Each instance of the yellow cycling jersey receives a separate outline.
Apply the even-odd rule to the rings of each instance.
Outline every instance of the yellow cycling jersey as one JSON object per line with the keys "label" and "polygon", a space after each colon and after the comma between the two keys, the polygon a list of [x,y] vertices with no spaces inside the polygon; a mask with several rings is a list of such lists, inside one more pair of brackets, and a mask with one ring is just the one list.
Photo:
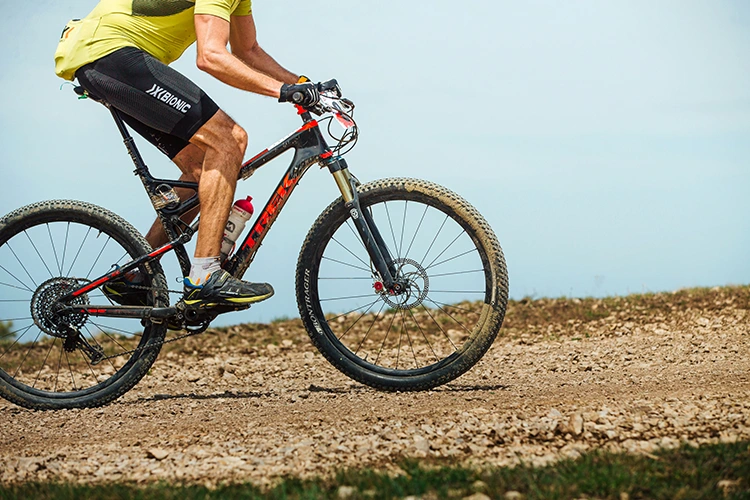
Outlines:
{"label": "yellow cycling jersey", "polygon": [[55,54],[55,70],[57,75],[68,80],[73,80],[76,72],[79,68],[124,47],[130,46],[140,48],[164,63],[168,64],[179,58],[182,54],[196,39],[193,15],[200,14],[213,15],[229,21],[231,16],[245,16],[251,14],[251,0],[101,0],[85,19],[70,21],[64,29]]}

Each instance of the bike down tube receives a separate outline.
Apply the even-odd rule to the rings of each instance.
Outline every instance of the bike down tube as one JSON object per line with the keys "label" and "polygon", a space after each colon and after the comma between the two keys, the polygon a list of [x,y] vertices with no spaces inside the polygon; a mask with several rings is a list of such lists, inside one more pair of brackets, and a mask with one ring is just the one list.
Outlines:
{"label": "bike down tube", "polygon": [[266,204],[250,227],[250,231],[235,254],[225,263],[224,268],[235,277],[241,278],[244,273],[252,262],[265,237],[300,180],[312,164],[316,163],[319,158],[330,155],[330,151],[320,131],[316,120],[307,120],[302,127],[293,133],[249,160],[242,166],[239,177],[245,179],[252,175],[257,169],[279,156],[290,149],[295,148],[295,154],[287,170]]}

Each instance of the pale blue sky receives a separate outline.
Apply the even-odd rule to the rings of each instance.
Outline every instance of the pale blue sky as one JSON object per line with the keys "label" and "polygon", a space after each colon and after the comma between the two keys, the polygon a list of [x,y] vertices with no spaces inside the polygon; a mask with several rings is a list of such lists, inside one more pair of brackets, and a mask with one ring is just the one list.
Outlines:
{"label": "pale blue sky", "polygon": [[[743,1],[500,1],[328,2],[254,0],[260,44],[289,69],[319,79],[338,78],[346,94],[356,102],[361,142],[347,159],[354,173],[363,181],[390,176],[420,176],[448,186],[472,202],[492,224],[504,248],[510,272],[511,296],[597,296],[750,282],[750,49],[750,3]],[[0,117],[4,194],[0,199],[0,213],[46,198],[76,198],[112,209],[144,232],[153,216],[108,112],[94,102],[79,102],[53,73],[53,51],[66,20],[87,15],[95,0],[42,0],[6,8],[0,32]],[[300,244],[315,217],[337,194],[327,172],[310,171],[303,180],[261,250],[247,278],[273,282],[278,296],[250,311],[227,316],[227,322],[258,321],[297,314],[293,293],[293,273]],[[197,82],[250,133],[249,157],[294,129],[299,120],[288,106],[229,88],[195,69],[192,49],[174,66]],[[238,188],[238,196],[252,195],[261,203],[287,166],[283,159],[268,166]],[[171,176],[178,170],[142,140],[142,152],[156,175]]]}

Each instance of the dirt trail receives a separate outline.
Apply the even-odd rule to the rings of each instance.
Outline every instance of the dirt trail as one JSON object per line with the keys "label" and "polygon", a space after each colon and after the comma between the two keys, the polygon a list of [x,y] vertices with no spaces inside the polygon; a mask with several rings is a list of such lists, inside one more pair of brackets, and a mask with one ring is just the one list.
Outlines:
{"label": "dirt trail", "polygon": [[207,483],[250,480],[261,484],[281,475],[326,474],[338,468],[368,465],[394,470],[399,457],[450,457],[462,463],[507,464],[523,460],[539,464],[598,448],[650,453],[657,448],[750,438],[750,287],[739,287],[599,300],[542,300],[512,302],[502,333],[484,359],[472,370],[450,385],[426,393],[380,393],[352,382],[329,366],[307,341],[299,320],[266,325],[245,325],[207,334],[164,350],[148,376],[126,396],[102,409],[33,413],[0,400],[0,482],[58,479],[86,482],[171,480]]}

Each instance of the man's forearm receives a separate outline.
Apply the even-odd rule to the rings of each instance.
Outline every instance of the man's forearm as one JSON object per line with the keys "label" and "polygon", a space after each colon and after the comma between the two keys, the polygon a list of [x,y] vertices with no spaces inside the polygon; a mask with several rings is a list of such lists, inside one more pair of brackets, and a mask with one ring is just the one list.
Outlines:
{"label": "man's forearm", "polygon": [[242,54],[234,54],[246,64],[255,70],[284,83],[291,84],[297,83],[299,76],[285,69],[278,63],[257,44],[253,48],[253,49]]}
{"label": "man's forearm", "polygon": [[286,82],[253,68],[249,67],[235,56],[225,50],[213,52],[210,56],[198,59],[198,67],[223,82],[231,86],[260,94],[278,98],[281,84]]}

